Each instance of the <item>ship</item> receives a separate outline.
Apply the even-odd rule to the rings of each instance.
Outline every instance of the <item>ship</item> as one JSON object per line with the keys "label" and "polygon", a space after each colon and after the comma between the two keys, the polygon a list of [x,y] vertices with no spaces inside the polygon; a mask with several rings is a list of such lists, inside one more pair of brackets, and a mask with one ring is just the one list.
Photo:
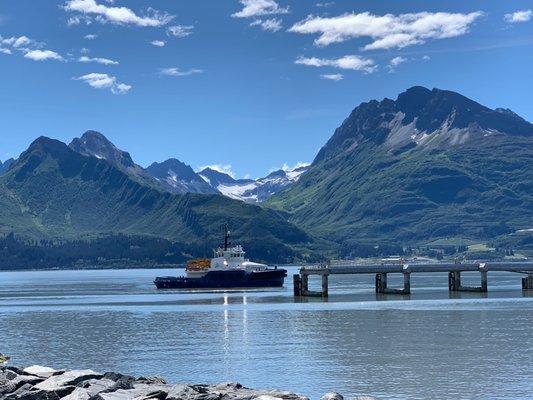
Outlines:
{"label": "ship", "polygon": [[264,264],[253,262],[245,258],[245,252],[241,245],[232,246],[229,241],[230,233],[228,226],[223,227],[224,240],[222,245],[215,249],[213,258],[198,259],[189,261],[186,267],[185,276],[173,276],[157,277],[153,282],[158,289],[224,289],[273,288],[282,287],[288,270],[275,267],[270,267]]}

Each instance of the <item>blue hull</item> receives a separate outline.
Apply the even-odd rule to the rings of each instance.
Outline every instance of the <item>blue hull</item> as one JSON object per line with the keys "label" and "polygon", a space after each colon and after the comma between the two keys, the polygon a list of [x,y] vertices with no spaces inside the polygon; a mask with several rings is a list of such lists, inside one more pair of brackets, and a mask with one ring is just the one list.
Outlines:
{"label": "blue hull", "polygon": [[283,287],[284,280],[287,275],[287,271],[283,269],[268,269],[266,270],[248,272],[239,270],[231,271],[212,271],[199,278],[173,277],[157,277],[154,282],[158,289],[202,289],[225,288],[256,288]]}

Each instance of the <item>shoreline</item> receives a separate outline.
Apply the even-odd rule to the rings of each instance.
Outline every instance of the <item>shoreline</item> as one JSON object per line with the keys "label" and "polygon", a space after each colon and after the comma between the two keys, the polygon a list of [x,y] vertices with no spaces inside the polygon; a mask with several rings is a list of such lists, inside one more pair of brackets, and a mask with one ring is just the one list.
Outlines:
{"label": "shoreline", "polygon": [[[149,376],[135,377],[115,372],[100,373],[89,369],[79,370],[57,370],[47,367],[34,365],[29,367],[5,366],[0,366],[0,400],[180,400],[310,400],[307,396],[287,391],[251,389],[235,382],[226,382],[213,385],[201,384],[167,383],[164,379],[157,376]],[[343,395],[334,392],[323,395],[319,400],[344,400]],[[363,396],[352,398],[352,400],[376,400],[372,397]]]}

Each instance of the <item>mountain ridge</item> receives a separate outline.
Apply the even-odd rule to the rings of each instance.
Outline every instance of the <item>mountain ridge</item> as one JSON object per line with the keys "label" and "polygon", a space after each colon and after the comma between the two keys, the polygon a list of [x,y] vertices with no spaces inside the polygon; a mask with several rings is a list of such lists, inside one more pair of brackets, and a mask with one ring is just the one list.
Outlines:
{"label": "mountain ridge", "polygon": [[533,192],[527,182],[533,182],[533,174],[527,166],[533,163],[533,125],[513,113],[492,110],[455,92],[414,87],[400,94],[396,101],[389,99],[362,103],[352,111],[318,153],[308,171],[293,186],[268,200],[267,205],[290,213],[292,222],[318,237],[329,237],[349,248],[357,242],[394,241],[400,243],[411,243],[438,238],[462,236],[485,239],[533,226]]}
{"label": "mountain ridge", "polygon": [[305,246],[311,239],[305,232],[291,224],[278,212],[230,199],[220,195],[206,195],[192,194],[176,195],[158,190],[135,180],[129,175],[104,159],[83,155],[73,150],[60,141],[39,136],[0,179],[0,234],[15,233],[29,238],[75,240],[81,236],[120,234],[158,237],[190,245],[201,255],[205,255],[205,249],[216,246],[220,240],[220,226],[224,223],[229,223],[237,237],[255,257],[268,261],[290,260],[300,255],[292,246]]}

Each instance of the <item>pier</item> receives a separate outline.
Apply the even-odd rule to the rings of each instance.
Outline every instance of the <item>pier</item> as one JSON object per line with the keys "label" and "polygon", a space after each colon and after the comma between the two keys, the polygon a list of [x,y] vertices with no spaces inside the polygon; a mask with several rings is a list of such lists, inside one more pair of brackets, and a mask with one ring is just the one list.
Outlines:
{"label": "pier", "polygon": [[[302,267],[298,273],[293,276],[294,290],[294,296],[308,296],[329,297],[329,276],[337,274],[348,275],[355,275],[370,274],[375,275],[375,293],[407,295],[411,293],[411,273],[448,273],[448,289],[452,292],[466,291],[471,292],[488,292],[488,273],[498,271],[513,272],[524,275],[522,279],[522,290],[533,290],[533,262],[476,262],[474,263],[418,263],[410,264],[406,263],[390,264],[356,265],[339,265],[331,266],[327,265]],[[461,272],[480,272],[480,286],[462,286]],[[403,287],[392,288],[388,286],[387,277],[391,274],[403,274]],[[309,291],[309,276],[317,276],[321,278],[321,291]]]}

